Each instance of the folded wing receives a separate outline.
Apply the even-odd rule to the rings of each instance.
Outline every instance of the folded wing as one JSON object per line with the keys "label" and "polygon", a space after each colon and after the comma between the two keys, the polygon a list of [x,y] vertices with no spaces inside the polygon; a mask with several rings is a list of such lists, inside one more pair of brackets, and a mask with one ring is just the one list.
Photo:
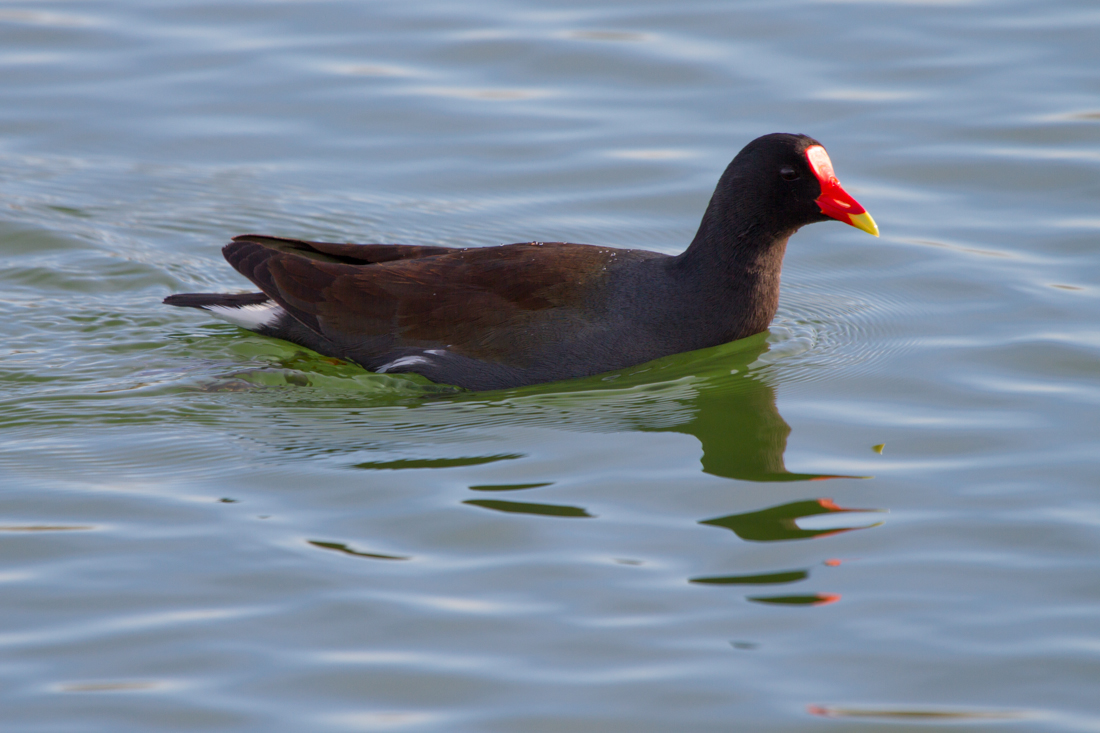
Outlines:
{"label": "folded wing", "polygon": [[349,357],[372,370],[417,351],[443,349],[458,356],[519,368],[528,367],[541,349],[591,327],[590,316],[600,305],[598,276],[615,250],[600,247],[560,243],[523,243],[498,247],[458,249],[404,245],[360,245],[321,243],[247,235],[235,238],[223,251],[227,260],[304,327],[335,344]]}

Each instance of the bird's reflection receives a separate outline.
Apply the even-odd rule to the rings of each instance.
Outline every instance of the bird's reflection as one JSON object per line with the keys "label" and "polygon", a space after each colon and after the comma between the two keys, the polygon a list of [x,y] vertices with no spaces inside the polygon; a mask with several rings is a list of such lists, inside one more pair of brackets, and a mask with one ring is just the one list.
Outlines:
{"label": "bird's reflection", "polygon": [[[784,455],[791,429],[777,409],[776,394],[759,362],[769,348],[766,333],[734,343],[668,358],[617,373],[566,382],[493,393],[442,393],[436,384],[413,400],[405,396],[364,406],[361,398],[310,391],[305,409],[312,415],[324,407],[350,408],[324,413],[324,445],[320,449],[296,421],[293,434],[287,434],[284,449],[303,449],[329,456],[344,452],[358,459],[345,464],[365,471],[434,471],[523,462],[527,452],[514,449],[507,438],[490,443],[485,437],[526,427],[583,433],[678,433],[694,437],[701,449],[700,471],[712,476],[747,482],[795,482],[844,477],[824,473],[788,471]],[[741,542],[782,542],[820,538],[875,526],[853,512],[880,511],[848,509],[812,495],[804,499],[768,502],[747,511],[696,520],[700,525],[730,530]],[[458,500],[471,510],[490,512],[502,521],[554,521],[595,518],[587,507],[553,502],[553,481],[546,475],[528,477],[513,468],[501,483],[470,482],[473,493]],[[840,599],[837,594],[792,592],[758,595],[751,588],[792,591],[810,578],[810,568],[787,567],[700,575],[684,579],[701,588],[743,588],[747,601],[774,606],[822,606]],[[332,542],[310,541],[317,548],[368,559],[382,559],[383,555]],[[364,435],[372,435],[382,451],[364,448]],[[387,375],[358,375],[353,379],[373,382]]]}
{"label": "bird's reflection", "polygon": [[862,513],[882,511],[875,509],[850,509],[837,506],[830,498],[792,502],[752,512],[730,515],[702,521],[699,524],[728,528],[743,540],[761,542],[807,539],[837,534],[848,531],[878,526],[881,522],[817,529],[799,527],[797,520],[818,515],[854,512]]}
{"label": "bird's reflection", "polygon": [[[479,455],[439,455],[438,433],[466,432],[477,442],[496,426],[537,426],[559,430],[604,433],[635,431],[681,433],[695,437],[702,447],[701,468],[704,473],[725,478],[753,481],[795,481],[835,477],[824,473],[794,473],[785,469],[784,453],[790,428],[777,411],[775,392],[755,363],[770,349],[765,333],[729,344],[669,357],[619,372],[563,382],[490,393],[455,392],[418,378],[365,373],[351,365],[332,365],[329,360],[294,349],[274,360],[281,368],[266,368],[234,374],[235,379],[267,386],[315,387],[307,390],[279,391],[275,400],[280,408],[303,407],[325,423],[315,431],[301,429],[300,423],[284,435],[275,435],[281,419],[268,426],[283,451],[362,453],[364,435],[400,436],[402,446],[424,444],[427,455],[395,455],[389,451],[352,464],[359,468],[385,470],[462,467],[526,458],[522,452],[496,451]],[[339,421],[329,420],[325,408],[338,408]],[[391,440],[375,441],[383,449]]]}
{"label": "bird's reflection", "polygon": [[[805,481],[853,477],[819,473],[799,473],[788,471],[785,465],[784,454],[791,429],[777,409],[775,392],[772,386],[758,376],[751,366],[768,350],[768,343],[763,337],[739,342],[740,349],[734,353],[732,369],[722,369],[720,374],[700,380],[693,385],[694,391],[683,396],[687,420],[663,429],[692,435],[700,441],[703,454],[701,460],[703,472],[725,478],[761,482]],[[653,429],[640,424],[640,430]],[[728,346],[716,349],[720,354]]]}
{"label": "bird's reflection", "polygon": [[[693,436],[702,444],[702,472],[725,478],[760,482],[813,480],[837,477],[829,474],[789,472],[784,465],[784,453],[790,428],[777,411],[775,391],[768,383],[755,377],[751,367],[769,347],[762,337],[652,363],[637,370],[556,385],[504,395],[501,401],[483,403],[485,419],[502,404],[527,406],[540,417],[540,422],[553,422],[556,427],[643,432],[678,432]],[[798,539],[845,530],[801,530],[793,523],[797,517],[842,510],[823,499],[800,502],[755,513],[708,520],[701,523],[727,526],[744,539]],[[564,517],[591,517],[582,507],[471,498],[463,503],[503,512]],[[544,483],[469,487],[478,491],[502,491],[541,488]],[[488,457],[465,458],[467,465],[489,461]]]}
{"label": "bird's reflection", "polygon": [[[611,386],[590,380],[544,388],[535,395],[516,396],[514,401],[538,400],[542,419],[562,425],[583,425],[589,429],[684,433],[695,437],[702,447],[701,468],[704,473],[729,479],[758,482],[792,482],[844,477],[831,474],[790,472],[786,468],[784,454],[791,429],[778,412],[774,390],[752,367],[769,348],[764,336],[651,364],[636,372],[611,375]],[[703,520],[698,524],[731,530],[741,541],[768,542],[812,539],[877,526],[882,522],[867,522],[863,513],[882,510],[843,508],[827,498],[811,498]],[[810,579],[810,568],[745,574],[700,576],[687,579],[694,584],[705,586],[745,587],[796,584]],[[840,594],[820,592],[744,596],[750,602],[774,606],[822,606],[840,601]],[[504,511],[578,517],[590,515],[580,507],[515,504],[478,499],[463,503]],[[480,491],[542,488],[537,484],[470,487]]]}
{"label": "bird's reflection", "polygon": [[719,477],[760,482],[817,480],[843,477],[830,474],[789,472],[784,463],[784,452],[791,429],[778,412],[774,388],[760,377],[761,370],[752,368],[770,348],[765,334],[737,342],[664,359],[602,380],[613,379],[610,390],[596,378],[543,388],[582,389],[587,405],[573,405],[588,413],[598,408],[614,427],[650,432],[678,432],[696,437],[702,448],[702,472]]}
{"label": "bird's reflection", "polygon": [[502,500],[475,499],[462,502],[467,505],[477,506],[495,511],[520,514],[528,514],[557,517],[593,517],[584,508],[564,505],[520,502]]}
{"label": "bird's reflection", "polygon": [[799,569],[787,571],[758,574],[730,576],[713,576],[690,578],[691,583],[710,585],[768,585],[792,583],[807,579],[809,575],[809,569]]}

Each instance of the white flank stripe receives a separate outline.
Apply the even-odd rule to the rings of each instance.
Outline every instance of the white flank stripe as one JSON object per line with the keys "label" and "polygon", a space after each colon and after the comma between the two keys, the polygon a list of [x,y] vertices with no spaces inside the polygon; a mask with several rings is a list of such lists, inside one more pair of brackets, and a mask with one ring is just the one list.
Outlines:
{"label": "white flank stripe", "polygon": [[375,370],[378,373],[384,373],[394,368],[404,366],[419,364],[430,364],[430,362],[426,357],[413,355],[414,356],[405,356],[383,365]]}
{"label": "white flank stripe", "polygon": [[232,324],[254,331],[262,327],[274,325],[287,312],[281,306],[271,300],[261,304],[251,304],[238,307],[216,305],[204,306],[204,309],[208,311],[213,315]]}

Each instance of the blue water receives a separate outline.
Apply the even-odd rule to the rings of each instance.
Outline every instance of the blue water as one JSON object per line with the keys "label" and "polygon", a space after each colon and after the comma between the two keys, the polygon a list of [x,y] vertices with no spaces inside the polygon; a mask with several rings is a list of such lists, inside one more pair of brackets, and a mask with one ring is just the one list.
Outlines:
{"label": "blue water", "polygon": [[[367,2],[0,1],[0,717],[4,731],[373,731],[584,732],[910,730],[1100,731],[1100,499],[1096,416],[1100,397],[1100,6],[1091,0],[967,2]],[[250,288],[219,256],[228,237],[248,231],[313,239],[469,246],[552,239],[679,253],[691,238],[719,174],[745,142],[771,131],[806,132],[826,144],[843,184],[877,219],[882,239],[830,222],[799,231],[788,248],[780,313],[768,335],[587,380],[486,394],[447,394],[416,378],[374,374],[159,303],[169,292]]]}

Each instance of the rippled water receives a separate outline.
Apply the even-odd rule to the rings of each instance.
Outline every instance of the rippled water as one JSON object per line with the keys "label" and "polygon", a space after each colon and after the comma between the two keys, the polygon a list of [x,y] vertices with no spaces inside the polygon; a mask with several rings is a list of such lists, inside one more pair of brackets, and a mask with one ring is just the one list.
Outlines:
{"label": "rippled water", "polygon": [[[1093,0],[1036,2],[560,2],[84,2],[0,1],[0,329],[0,713],[5,731],[626,731],[945,730],[1100,731],[1100,507],[1096,416],[1100,400],[1100,9]],[[691,238],[718,175],[744,142],[769,131],[807,132],[827,145],[842,181],[880,222],[881,241],[839,224],[812,225],[789,246],[780,314],[768,335],[587,380],[490,394],[451,393],[414,378],[371,374],[158,302],[171,291],[248,288],[219,255],[235,233],[467,246],[542,238],[679,252]]]}

